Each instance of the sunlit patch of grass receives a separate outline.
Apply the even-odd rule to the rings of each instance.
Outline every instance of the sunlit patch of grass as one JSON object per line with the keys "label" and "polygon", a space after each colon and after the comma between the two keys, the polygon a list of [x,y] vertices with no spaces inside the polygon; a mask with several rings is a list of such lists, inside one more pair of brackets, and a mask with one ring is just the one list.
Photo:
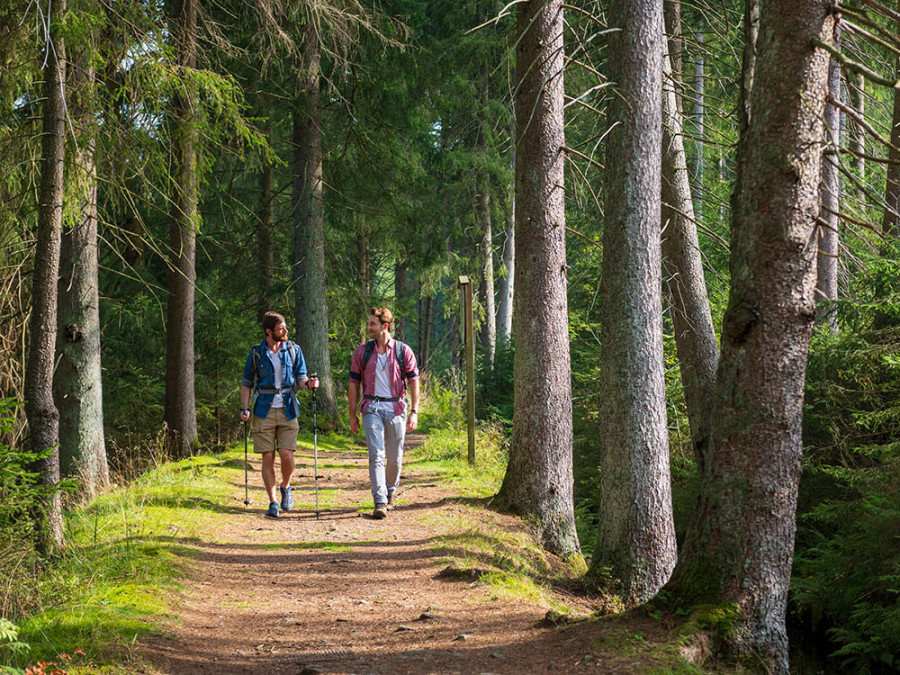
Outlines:
{"label": "sunlit patch of grass", "polygon": [[263,545],[262,548],[266,550],[302,550],[317,549],[331,551],[352,551],[353,547],[348,545],[322,541],[315,542],[272,543]]}
{"label": "sunlit patch of grass", "polygon": [[234,488],[226,480],[240,470],[234,466],[237,452],[214,456],[203,456],[163,465],[139,478],[126,489],[113,489],[87,506],[66,514],[67,550],[41,578],[41,598],[44,609],[19,622],[19,640],[29,645],[28,651],[18,655],[0,655],[0,663],[16,666],[56,659],[56,655],[82,649],[91,663],[101,664],[115,642],[120,648],[149,633],[167,632],[173,622],[168,599],[183,586],[188,562],[198,555],[197,545],[211,524],[239,510],[228,506]]}
{"label": "sunlit patch of grass", "polygon": [[489,427],[485,430],[479,429],[476,433],[476,446],[475,465],[470,467],[468,460],[467,437],[465,431],[442,429],[432,431],[421,446],[408,454],[407,465],[414,464],[417,469],[431,470],[440,475],[442,483],[458,491],[462,497],[482,498],[496,494],[502,481],[507,461],[503,437],[497,429]]}
{"label": "sunlit patch of grass", "polygon": [[443,510],[423,515],[421,520],[448,533],[436,539],[433,547],[450,569],[449,578],[471,579],[486,587],[490,601],[498,599],[529,602],[566,614],[571,613],[572,609],[553,595],[553,582],[578,576],[571,567],[551,564],[550,557],[527,532],[506,529],[498,520],[498,514],[476,507],[459,504]]}
{"label": "sunlit patch of grass", "polygon": [[527,576],[506,572],[490,572],[480,576],[478,583],[488,587],[491,595],[491,599],[522,600],[541,605],[550,605],[550,597],[545,588],[538,585]]}

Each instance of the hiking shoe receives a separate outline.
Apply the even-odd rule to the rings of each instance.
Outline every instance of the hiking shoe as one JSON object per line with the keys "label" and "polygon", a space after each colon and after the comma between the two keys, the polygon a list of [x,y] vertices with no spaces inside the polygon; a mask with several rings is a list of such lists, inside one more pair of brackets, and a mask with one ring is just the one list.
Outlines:
{"label": "hiking shoe", "polygon": [[387,514],[387,509],[385,504],[376,504],[374,510],[372,514],[372,518],[378,520],[386,518]]}
{"label": "hiking shoe", "polygon": [[267,517],[274,518],[279,518],[279,504],[273,501],[270,504],[268,509],[265,514]]}
{"label": "hiking shoe", "polygon": [[287,487],[280,487],[281,499],[281,503],[280,505],[282,510],[287,511],[291,509],[294,503],[292,495],[292,490],[291,485]]}
{"label": "hiking shoe", "polygon": [[393,494],[389,496],[388,501],[385,507],[387,511],[391,511],[395,509],[396,505]]}

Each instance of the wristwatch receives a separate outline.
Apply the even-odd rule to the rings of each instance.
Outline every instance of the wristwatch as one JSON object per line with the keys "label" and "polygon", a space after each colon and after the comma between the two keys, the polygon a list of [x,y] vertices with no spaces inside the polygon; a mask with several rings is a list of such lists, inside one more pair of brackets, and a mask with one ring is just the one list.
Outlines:
{"label": "wristwatch", "polygon": [[241,411],[241,413],[243,413],[245,412],[249,414],[250,413],[250,409],[248,408],[242,408]]}
{"label": "wristwatch", "polygon": [[413,407],[410,411],[411,414],[417,414],[417,410],[414,408]]}

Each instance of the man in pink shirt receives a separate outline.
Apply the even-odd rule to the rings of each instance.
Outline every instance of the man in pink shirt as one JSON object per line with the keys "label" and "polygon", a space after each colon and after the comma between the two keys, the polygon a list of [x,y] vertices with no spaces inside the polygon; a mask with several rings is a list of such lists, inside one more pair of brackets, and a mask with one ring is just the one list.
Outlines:
{"label": "man in pink shirt", "polygon": [[[409,346],[391,338],[394,317],[388,308],[371,308],[369,314],[367,328],[371,340],[354,350],[351,361],[348,394],[350,425],[352,433],[358,433],[360,428],[359,411],[363,416],[362,420],[369,452],[369,469],[371,489],[375,507],[371,517],[382,520],[394,506],[394,495],[400,480],[405,432],[416,430],[419,398],[419,374],[416,358]],[[409,401],[407,401],[407,380],[409,384]]]}

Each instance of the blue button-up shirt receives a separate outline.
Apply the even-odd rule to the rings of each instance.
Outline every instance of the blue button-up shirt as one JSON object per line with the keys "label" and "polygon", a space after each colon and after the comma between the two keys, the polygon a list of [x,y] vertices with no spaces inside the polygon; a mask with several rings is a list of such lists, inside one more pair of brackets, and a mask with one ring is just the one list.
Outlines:
{"label": "blue button-up shirt", "polygon": [[[299,404],[295,393],[298,380],[307,378],[306,364],[300,347],[296,343],[284,342],[278,352],[282,376],[282,389],[291,388],[289,392],[280,394],[283,398],[285,416],[290,421],[298,416]],[[253,353],[257,349],[258,357],[258,378],[256,384],[259,388],[275,388],[275,373],[273,361],[268,357],[265,339],[261,344],[252,346],[245,363],[242,386],[254,388]],[[275,394],[258,393],[252,411],[257,417],[267,418]],[[296,359],[292,359],[289,345],[293,344]]]}

